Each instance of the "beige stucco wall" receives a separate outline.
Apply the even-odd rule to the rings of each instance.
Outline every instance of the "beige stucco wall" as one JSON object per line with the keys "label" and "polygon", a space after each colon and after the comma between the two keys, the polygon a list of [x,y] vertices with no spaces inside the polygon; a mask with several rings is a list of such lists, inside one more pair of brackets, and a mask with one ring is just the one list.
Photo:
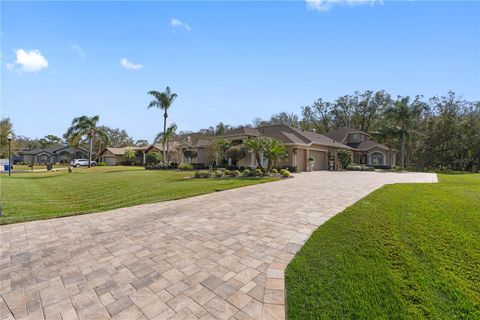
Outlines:
{"label": "beige stucco wall", "polygon": [[[252,153],[248,151],[247,150],[246,156],[241,159],[237,162],[237,167],[251,167],[252,165]],[[254,159],[253,163],[255,167],[257,164],[256,160]]]}
{"label": "beige stucco wall", "polygon": [[195,163],[202,163],[206,165],[207,165],[207,156],[205,150],[205,148],[201,147],[202,148],[197,148],[197,156],[195,160]]}

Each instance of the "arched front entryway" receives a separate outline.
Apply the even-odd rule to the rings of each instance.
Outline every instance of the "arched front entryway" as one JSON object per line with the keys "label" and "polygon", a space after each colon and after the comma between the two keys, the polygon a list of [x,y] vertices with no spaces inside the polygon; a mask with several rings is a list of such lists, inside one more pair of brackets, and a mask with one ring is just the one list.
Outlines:
{"label": "arched front entryway", "polygon": [[384,165],[385,163],[385,157],[384,153],[377,151],[376,151],[369,154],[369,165]]}

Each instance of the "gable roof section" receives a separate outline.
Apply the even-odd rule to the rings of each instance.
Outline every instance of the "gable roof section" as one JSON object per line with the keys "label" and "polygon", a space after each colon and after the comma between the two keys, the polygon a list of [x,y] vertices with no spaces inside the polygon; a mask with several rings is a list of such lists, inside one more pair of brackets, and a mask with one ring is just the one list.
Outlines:
{"label": "gable roof section", "polygon": [[261,135],[259,131],[255,128],[245,127],[240,127],[229,131],[225,134],[217,137],[222,137],[241,136],[259,136]]}
{"label": "gable roof section", "polygon": [[[21,151],[18,153],[25,155],[33,155],[41,153],[47,153],[51,155],[55,154],[59,154],[60,152],[64,150],[70,153],[72,153],[74,149],[74,148],[68,145],[60,145],[60,144],[54,146],[50,148],[45,149],[41,148],[37,148],[32,150],[27,150]],[[81,147],[77,147],[77,151],[85,152],[86,154],[87,150]]]}
{"label": "gable roof section", "polygon": [[348,135],[352,133],[361,133],[367,135],[369,135],[366,133],[350,127],[342,127],[335,130],[331,131],[330,131],[324,134],[325,136],[338,142],[343,143]]}
{"label": "gable roof section", "polygon": [[[132,149],[135,150],[143,150],[148,151],[154,148],[155,148],[160,151],[163,151],[163,145],[161,144],[152,144],[152,145],[141,147],[136,147],[141,149]],[[173,142],[169,142],[169,147],[168,145],[169,151],[174,151],[177,147],[181,145],[181,143],[177,141],[171,141]]]}
{"label": "gable roof section", "polygon": [[204,139],[199,139],[195,145],[197,147],[205,147],[211,144],[212,142],[212,140]]}
{"label": "gable roof section", "polygon": [[128,146],[126,147],[107,147],[101,151],[99,155],[101,155],[106,151],[108,150],[109,151],[115,155],[122,155],[128,150],[139,151],[143,151],[147,150],[149,146],[135,147],[137,146]]}
{"label": "gable roof section", "polygon": [[347,145],[359,151],[367,151],[375,147],[377,147],[385,150],[389,150],[396,151],[395,149],[391,148],[388,147],[382,144],[369,140],[365,141],[364,141],[357,143],[352,143]]}
{"label": "gable roof section", "polygon": [[285,125],[275,125],[273,126],[269,126],[258,128],[258,131],[264,135],[277,139],[284,143],[301,144],[307,145],[310,144],[316,144],[329,147],[333,147],[346,149],[350,149],[350,147],[343,144],[337,142],[323,135],[317,133],[306,131],[296,128]]}

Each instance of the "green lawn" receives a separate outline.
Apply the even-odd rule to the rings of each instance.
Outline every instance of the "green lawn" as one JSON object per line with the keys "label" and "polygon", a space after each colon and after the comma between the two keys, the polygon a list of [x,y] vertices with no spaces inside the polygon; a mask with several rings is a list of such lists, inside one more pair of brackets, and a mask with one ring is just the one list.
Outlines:
{"label": "green lawn", "polygon": [[287,312],[289,319],[480,319],[480,174],[473,175],[441,175],[439,184],[410,184],[388,185],[373,193],[328,221],[316,230],[288,267],[286,272]]}
{"label": "green lawn", "polygon": [[184,179],[194,173],[190,172],[165,171],[157,170],[147,171],[140,167],[96,167],[94,168],[77,168],[70,174],[65,171],[45,173],[17,173],[9,177],[5,174],[0,175],[1,193],[1,204],[4,216],[0,218],[0,224],[5,224],[31,220],[36,220],[84,213],[101,211],[140,204],[170,200],[266,182],[274,180],[270,178],[233,178],[211,179]]}

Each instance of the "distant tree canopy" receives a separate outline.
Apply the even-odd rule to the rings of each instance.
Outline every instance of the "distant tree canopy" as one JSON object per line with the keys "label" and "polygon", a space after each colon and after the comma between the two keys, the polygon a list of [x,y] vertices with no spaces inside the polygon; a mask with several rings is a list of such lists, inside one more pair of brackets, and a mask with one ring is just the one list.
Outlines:
{"label": "distant tree canopy", "polygon": [[[282,124],[320,133],[324,133],[341,127],[348,126],[369,133],[372,139],[398,150],[402,150],[402,139],[404,143],[405,168],[412,170],[449,170],[476,171],[480,170],[480,101],[467,101],[453,92],[449,92],[445,95],[432,97],[427,99],[420,95],[412,97],[406,96],[393,97],[386,91],[374,91],[368,90],[338,97],[335,101],[328,101],[321,98],[316,99],[311,105],[301,107],[300,116],[283,112],[273,115],[268,121],[257,117],[253,121],[253,127]],[[216,135],[225,133],[237,127],[219,123],[216,127],[200,130],[207,135]],[[399,154],[399,164],[402,158]]]}
{"label": "distant tree canopy", "polygon": [[[421,96],[403,96],[393,97],[385,91],[374,91],[368,90],[339,97],[331,102],[318,97],[312,104],[301,107],[299,114],[283,112],[272,115],[267,121],[256,117],[251,124],[233,126],[222,122],[214,126],[194,132],[180,131],[174,139],[180,141],[205,139],[226,134],[240,126],[255,127],[283,124],[320,133],[324,133],[344,126],[348,126],[369,133],[372,139],[398,150],[404,150],[405,168],[412,170],[449,170],[480,171],[480,101],[467,101],[453,92],[449,92],[445,95],[428,98]],[[33,139],[15,135],[11,146],[14,152],[23,148],[31,149],[54,144],[61,139],[51,134],[42,139]],[[134,145],[134,141],[125,130],[100,126],[107,133],[109,146],[122,147]],[[8,118],[3,118],[1,122],[0,141],[0,156],[6,156],[8,145],[6,139],[8,132],[12,132],[12,124]],[[98,153],[106,146],[106,142],[97,136],[94,140],[94,150]],[[215,146],[209,152],[209,162],[219,154]],[[144,145],[147,141],[137,140],[135,145]],[[398,164],[403,157],[399,157]],[[82,145],[86,142],[80,141]]]}
{"label": "distant tree canopy", "polygon": [[0,158],[7,158],[8,156],[8,141],[7,137],[10,132],[13,136],[13,127],[11,122],[9,118],[2,118],[0,121]]}
{"label": "distant tree canopy", "polygon": [[49,134],[51,135],[48,135],[43,138],[39,139],[39,143],[41,148],[50,148],[54,146],[63,142],[62,138],[59,137],[55,135]]}

